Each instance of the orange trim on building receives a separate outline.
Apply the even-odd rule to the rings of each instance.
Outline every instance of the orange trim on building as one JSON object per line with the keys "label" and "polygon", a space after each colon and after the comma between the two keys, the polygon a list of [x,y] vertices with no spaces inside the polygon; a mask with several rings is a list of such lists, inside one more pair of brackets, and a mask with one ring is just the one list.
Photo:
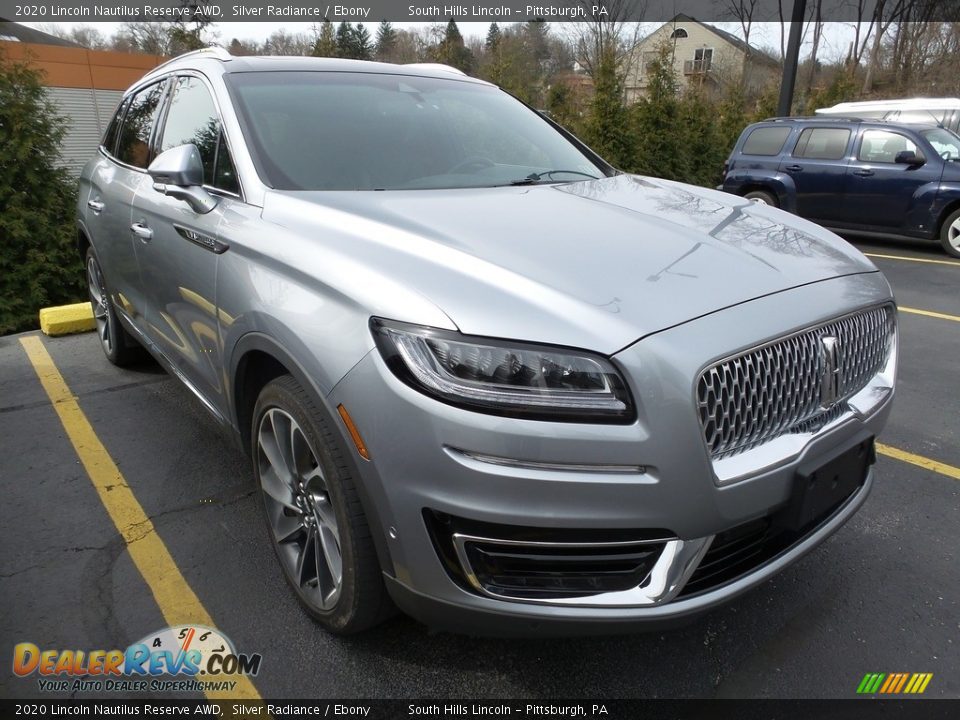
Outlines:
{"label": "orange trim on building", "polygon": [[152,68],[167,60],[167,56],[128,53],[109,51],[96,51],[79,48],[6,41],[0,41],[0,49],[9,59],[25,61],[45,74],[44,85],[51,87],[76,88],[92,88],[102,90],[125,90]]}

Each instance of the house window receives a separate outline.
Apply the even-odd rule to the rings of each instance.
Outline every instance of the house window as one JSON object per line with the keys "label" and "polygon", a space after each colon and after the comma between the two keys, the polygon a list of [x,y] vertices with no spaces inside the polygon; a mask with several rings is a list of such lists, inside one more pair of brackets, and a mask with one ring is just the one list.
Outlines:
{"label": "house window", "polygon": [[688,37],[687,31],[683,28],[676,28],[671,34],[670,39],[684,39]]}
{"label": "house window", "polygon": [[659,52],[655,51],[644,51],[642,58],[643,75],[648,77],[652,74],[653,68],[659,57]]}
{"label": "house window", "polygon": [[694,71],[701,72],[706,71],[711,69],[713,53],[713,48],[699,48],[695,50],[694,65]]}

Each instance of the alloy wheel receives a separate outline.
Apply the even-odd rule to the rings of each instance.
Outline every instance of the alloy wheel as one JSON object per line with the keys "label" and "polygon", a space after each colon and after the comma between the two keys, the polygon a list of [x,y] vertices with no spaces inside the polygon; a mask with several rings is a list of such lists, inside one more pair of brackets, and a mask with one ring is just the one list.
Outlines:
{"label": "alloy wheel", "polygon": [[948,227],[947,234],[947,239],[951,247],[960,252],[960,216]]}
{"label": "alloy wheel", "polygon": [[258,432],[258,467],[269,523],[285,570],[307,600],[318,609],[329,612],[336,604],[342,588],[343,568],[339,528],[324,472],[302,429],[290,414],[279,408],[271,408],[262,415]]}
{"label": "alloy wheel", "polygon": [[111,318],[108,303],[108,297],[100,268],[95,258],[91,256],[87,261],[88,292],[93,308],[93,312],[98,335],[105,352],[109,356],[113,349]]}

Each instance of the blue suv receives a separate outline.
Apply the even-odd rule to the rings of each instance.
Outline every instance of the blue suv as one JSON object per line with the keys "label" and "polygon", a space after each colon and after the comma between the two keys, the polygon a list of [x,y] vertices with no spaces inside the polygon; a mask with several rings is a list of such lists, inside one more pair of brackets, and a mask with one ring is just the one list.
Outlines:
{"label": "blue suv", "polygon": [[723,190],[798,214],[838,232],[886,238],[939,239],[946,253],[960,258],[960,135],[935,125],[910,125],[877,120],[825,118],[775,118],[746,127],[724,167]]}

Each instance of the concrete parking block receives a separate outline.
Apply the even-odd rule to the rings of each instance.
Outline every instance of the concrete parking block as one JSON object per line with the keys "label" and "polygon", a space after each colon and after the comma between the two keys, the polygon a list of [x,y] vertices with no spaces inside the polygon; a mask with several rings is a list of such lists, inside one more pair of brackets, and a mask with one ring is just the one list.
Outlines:
{"label": "concrete parking block", "polygon": [[95,323],[90,302],[83,302],[69,305],[44,308],[40,310],[39,317],[42,332],[50,336],[56,336],[90,331],[95,328]]}

